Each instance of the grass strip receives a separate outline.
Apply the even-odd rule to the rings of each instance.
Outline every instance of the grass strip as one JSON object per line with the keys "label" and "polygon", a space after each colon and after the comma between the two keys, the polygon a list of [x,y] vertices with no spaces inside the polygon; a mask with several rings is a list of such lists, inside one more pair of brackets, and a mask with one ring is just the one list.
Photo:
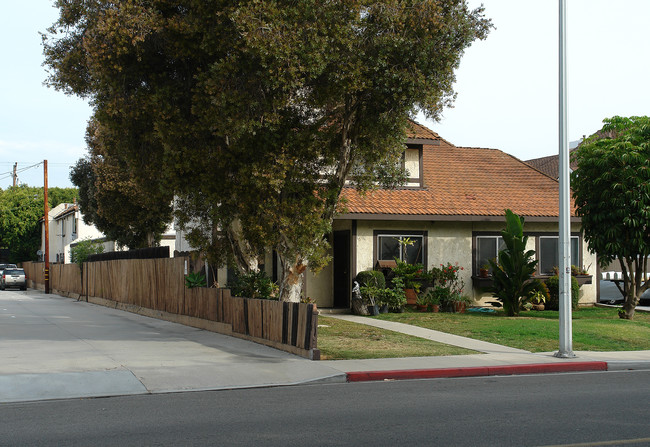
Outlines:
{"label": "grass strip", "polygon": [[318,341],[318,347],[321,352],[321,359],[328,360],[383,358],[438,356],[476,354],[477,352],[387,330],[324,316],[319,314]]}
{"label": "grass strip", "polygon": [[[464,314],[446,313],[429,313],[407,312],[400,314],[382,314],[374,318],[399,322],[508,346],[535,352],[547,352],[557,350],[559,346],[559,313],[555,311],[536,311],[522,312],[519,317],[507,317],[502,311],[493,314],[487,313],[468,313]],[[577,351],[623,351],[650,350],[650,313],[636,312],[633,320],[621,320],[617,314],[617,309],[584,308],[572,312],[573,334],[573,349]]]}

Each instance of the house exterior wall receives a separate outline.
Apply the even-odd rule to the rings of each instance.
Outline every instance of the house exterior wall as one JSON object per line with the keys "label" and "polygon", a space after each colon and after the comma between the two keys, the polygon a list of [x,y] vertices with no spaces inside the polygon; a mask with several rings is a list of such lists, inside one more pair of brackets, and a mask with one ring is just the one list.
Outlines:
{"label": "house exterior wall", "polygon": [[[460,276],[464,283],[466,293],[479,303],[495,300],[489,294],[483,293],[472,286],[473,262],[473,238],[475,233],[480,232],[498,233],[504,228],[504,222],[458,221],[410,221],[336,220],[333,225],[333,231],[350,230],[351,235],[350,272],[350,291],[355,275],[360,271],[373,269],[374,249],[374,232],[378,230],[395,231],[427,231],[426,250],[427,269],[449,262],[463,267]],[[314,300],[321,307],[333,307],[333,262],[316,274],[309,270],[305,274],[304,295]],[[581,287],[581,304],[592,304],[596,302],[596,256],[588,251],[586,242],[582,241],[580,245],[583,267],[587,269],[589,274],[593,275],[592,284],[586,284]],[[526,249],[536,250],[535,234],[557,235],[557,223],[526,222],[524,228],[525,233],[530,235]],[[265,260],[265,269],[268,275],[272,277],[272,256],[268,254]],[[226,285],[226,269],[220,269],[218,273],[218,282],[222,287]],[[575,222],[572,226],[572,233],[579,233],[580,225]]]}
{"label": "house exterior wall", "polygon": [[[466,293],[479,303],[494,300],[491,296],[472,286],[473,262],[473,237],[476,232],[484,232],[497,233],[503,229],[505,223],[499,222],[419,221],[381,221],[361,220],[356,222],[356,236],[353,235],[352,250],[356,245],[356,253],[351,256],[355,261],[351,274],[351,282],[358,271],[373,269],[375,244],[374,234],[375,230],[398,231],[427,231],[426,250],[426,268],[448,263],[457,264],[464,269],[460,271],[460,278],[464,281]],[[596,256],[588,251],[586,244],[582,240],[580,246],[583,266],[593,277],[592,284],[586,284],[581,287],[581,304],[592,304],[596,302]],[[332,284],[320,277],[318,282],[313,279],[307,281],[308,296],[315,298],[320,306],[327,307],[331,302]],[[530,234],[527,249],[536,250],[536,240],[534,236],[540,234],[557,235],[557,223],[547,223],[531,222],[524,225],[525,233]],[[579,224],[572,224],[572,232],[579,233],[580,229]],[[320,274],[331,276],[331,270],[325,268]],[[337,228],[345,227],[345,222],[338,222]],[[320,291],[315,290],[322,287]]]}

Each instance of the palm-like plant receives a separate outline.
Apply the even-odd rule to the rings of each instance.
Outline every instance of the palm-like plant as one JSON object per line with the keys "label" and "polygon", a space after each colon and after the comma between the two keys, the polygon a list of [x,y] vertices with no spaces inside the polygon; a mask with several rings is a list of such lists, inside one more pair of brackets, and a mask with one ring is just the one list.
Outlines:
{"label": "palm-like plant", "polygon": [[493,272],[493,284],[490,290],[495,298],[501,301],[508,316],[515,316],[519,315],[521,297],[527,297],[536,286],[531,280],[536,268],[535,251],[526,249],[528,237],[523,235],[523,229],[524,219],[507,208],[506,213],[506,228],[501,232],[506,248],[500,251],[498,263],[492,260],[489,261]]}

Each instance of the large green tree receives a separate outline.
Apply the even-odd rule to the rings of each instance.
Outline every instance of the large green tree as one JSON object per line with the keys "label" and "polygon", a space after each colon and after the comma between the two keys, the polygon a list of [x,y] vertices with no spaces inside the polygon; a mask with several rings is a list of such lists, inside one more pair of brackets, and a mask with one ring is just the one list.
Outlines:
{"label": "large green tree", "polygon": [[573,154],[578,167],[572,174],[572,187],[577,213],[581,218],[584,236],[590,250],[598,254],[600,264],[604,266],[618,259],[623,273],[624,287],[619,287],[624,296],[623,311],[618,315],[627,319],[632,319],[640,297],[650,286],[647,279],[650,250],[650,117],[615,117],[604,120],[603,129],[583,142]]}
{"label": "large green tree", "polygon": [[[0,190],[0,248],[9,249],[9,262],[15,263],[25,261],[32,261],[37,259],[37,251],[41,246],[41,220],[44,215],[44,197],[43,188],[22,186],[12,187],[5,190]],[[77,197],[77,190],[73,188],[48,188],[48,204],[51,210],[60,203],[72,203]]]}
{"label": "large green tree", "polygon": [[[79,201],[84,221],[93,225],[109,239],[132,249],[155,246],[159,243],[161,237],[172,217],[172,195],[162,191],[158,179],[158,170],[152,165],[152,170],[146,170],[142,173],[135,173],[137,167],[124,155],[122,150],[111,150],[111,147],[129,147],[128,143],[122,144],[122,135],[116,137],[108,130],[103,128],[94,120],[90,121],[87,138],[89,155],[81,159],[71,168],[70,179],[79,189]],[[123,134],[128,136],[136,132]]]}
{"label": "large green tree", "polygon": [[464,50],[477,38],[485,38],[490,26],[481,9],[470,11],[464,0],[316,1],[187,1],[182,3],[162,0],[112,3],[63,0],[56,2],[62,14],[45,41],[46,64],[52,69],[51,84],[67,92],[92,97],[96,119],[104,127],[129,135],[129,123],[140,122],[147,139],[146,151],[158,164],[161,188],[176,193],[180,220],[193,230],[190,238],[212,256],[235,261],[243,269],[255,269],[257,256],[267,247],[276,250],[282,264],[281,299],[298,300],[303,273],[308,266],[316,269],[327,262],[327,234],[346,183],[362,188],[392,184],[404,177],[397,167],[404,145],[408,119],[421,110],[434,119],[453,99],[454,71]]}

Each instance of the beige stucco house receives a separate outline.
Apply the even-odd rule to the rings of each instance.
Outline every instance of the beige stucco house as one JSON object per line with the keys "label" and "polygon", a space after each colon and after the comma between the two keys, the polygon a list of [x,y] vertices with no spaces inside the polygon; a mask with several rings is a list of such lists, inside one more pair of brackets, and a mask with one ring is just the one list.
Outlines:
{"label": "beige stucco house", "polygon": [[[418,262],[430,267],[450,263],[460,265],[466,293],[479,302],[492,301],[491,297],[483,292],[484,280],[478,277],[479,267],[498,254],[500,242],[500,231],[505,225],[505,209],[510,209],[525,218],[524,232],[529,236],[528,248],[536,251],[538,262],[538,276],[545,277],[558,262],[558,220],[559,208],[558,181],[512,156],[495,149],[456,147],[425,127],[414,123],[403,160],[411,176],[406,186],[392,190],[379,190],[363,195],[351,188],[344,189],[348,211],[336,218],[333,228],[332,247],[333,263],[316,275],[307,272],[305,295],[315,300],[320,307],[349,307],[353,279],[358,272],[371,269],[381,260],[389,260],[398,257],[409,262]],[[580,219],[574,216],[571,220],[572,242],[572,264],[585,268],[591,276],[596,274],[596,258],[587,249],[580,232]],[[581,288],[581,304],[591,304],[596,302],[596,284],[588,278]],[[407,237],[415,244],[405,248],[397,241]]]}
{"label": "beige stucco house", "polygon": [[[478,276],[479,267],[496,256],[500,248],[500,231],[505,225],[505,209],[510,209],[525,218],[524,232],[529,236],[528,248],[535,250],[539,261],[537,275],[544,278],[558,262],[559,185],[557,180],[510,155],[495,149],[457,147],[425,127],[414,122],[403,157],[404,166],[411,176],[404,187],[391,190],[380,189],[362,196],[352,188],[345,188],[342,194],[347,203],[347,212],[336,217],[333,226],[331,255],[334,260],[317,274],[306,271],[303,296],[314,299],[320,308],[349,308],[354,278],[358,272],[373,269],[378,260],[393,260],[396,256],[410,263],[421,263],[429,268],[449,263],[460,265],[466,293],[479,303],[494,300],[482,290],[486,281]],[[572,264],[585,268],[591,276],[596,273],[596,258],[587,249],[580,232],[580,219],[574,216],[571,220],[572,242]],[[591,304],[596,302],[596,285],[590,283],[581,286],[581,304]],[[274,279],[279,278],[278,263],[267,253],[263,268]],[[217,271],[216,282],[223,286],[229,282],[227,269]],[[398,241],[408,237],[414,244],[406,248]],[[179,234],[176,246],[185,247],[183,237]]]}

